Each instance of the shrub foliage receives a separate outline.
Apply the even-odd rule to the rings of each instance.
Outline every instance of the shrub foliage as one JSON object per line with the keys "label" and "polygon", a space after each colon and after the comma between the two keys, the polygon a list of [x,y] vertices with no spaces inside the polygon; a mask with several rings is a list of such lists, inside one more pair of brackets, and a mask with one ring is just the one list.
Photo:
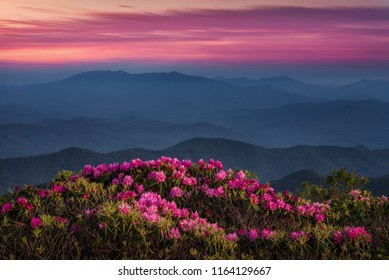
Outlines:
{"label": "shrub foliage", "polygon": [[373,197],[369,191],[360,189],[366,181],[353,173],[342,170],[329,175],[329,187],[305,185],[305,192],[295,195],[286,191],[278,193],[268,184],[261,184],[257,178],[244,170],[224,170],[221,162],[213,160],[194,163],[188,160],[181,161],[167,157],[162,157],[158,160],[144,161],[137,159],[119,164],[104,164],[94,167],[87,165],[77,175],[67,171],[60,172],[45,189],[27,185],[0,197],[0,259],[7,259],[389,259],[389,205],[387,197]]}

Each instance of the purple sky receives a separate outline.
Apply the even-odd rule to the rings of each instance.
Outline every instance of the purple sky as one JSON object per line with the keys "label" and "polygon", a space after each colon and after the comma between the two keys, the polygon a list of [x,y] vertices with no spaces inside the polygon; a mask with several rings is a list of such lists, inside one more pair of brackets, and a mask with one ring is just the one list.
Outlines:
{"label": "purple sky", "polygon": [[363,5],[366,1],[262,1],[248,0],[239,2],[214,0],[205,2],[199,1],[152,1],[87,1],[90,7],[77,1],[25,1],[3,1],[5,5],[0,14],[0,84],[27,83],[57,79],[80,71],[96,69],[121,69],[134,73],[175,70],[191,74],[210,76],[217,75],[259,77],[285,74],[302,80],[326,83],[342,83],[362,78],[389,79],[389,5],[384,1],[369,1],[369,6]]}

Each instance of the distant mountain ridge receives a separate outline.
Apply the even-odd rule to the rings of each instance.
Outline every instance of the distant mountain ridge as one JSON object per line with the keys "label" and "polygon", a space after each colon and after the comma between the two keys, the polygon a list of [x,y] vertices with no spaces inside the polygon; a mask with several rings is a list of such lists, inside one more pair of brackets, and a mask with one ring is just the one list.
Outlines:
{"label": "distant mountain ridge", "polygon": [[[50,113],[35,114],[16,106],[0,106],[0,117],[2,113],[1,108],[6,108],[3,112],[5,122],[12,119],[12,111],[7,108],[15,108],[15,119],[31,119],[27,122],[4,124],[0,124],[0,158],[17,157],[44,154],[57,151],[68,147],[75,146],[101,152],[109,152],[128,148],[163,149],[182,141],[195,137],[222,138],[240,140],[257,145],[270,148],[289,147],[299,145],[325,145],[346,147],[360,145],[376,149],[389,148],[389,103],[371,99],[357,101],[337,100],[319,103],[308,102],[284,105],[274,109],[245,109],[205,112],[193,122],[185,122],[181,119],[176,119],[172,122],[152,119],[158,117],[157,115],[133,111],[118,113],[112,117],[102,118],[96,118],[84,117],[56,119],[54,113],[50,119],[40,120],[40,118],[49,117]],[[38,121],[32,122],[34,116]]]}
{"label": "distant mountain ridge", "polygon": [[195,138],[180,143],[164,150],[154,151],[139,149],[133,149],[104,154],[77,148],[69,148],[55,153],[31,157],[0,159],[0,188],[4,189],[25,183],[36,184],[46,182],[59,171],[64,169],[78,171],[83,165],[129,161],[133,158],[154,159],[163,155],[196,161],[202,158],[206,160],[212,158],[220,160],[224,163],[225,168],[238,168],[247,169],[257,174],[262,182],[275,180],[302,169],[309,169],[321,174],[327,174],[332,170],[345,167],[364,176],[376,177],[386,175],[389,169],[389,149],[383,150],[372,150],[360,147],[346,148],[327,146],[299,146],[282,149],[267,149],[239,141],[214,138],[210,139],[204,138]]}
{"label": "distant mountain ridge", "polygon": [[292,93],[301,94],[319,99],[328,100],[344,99],[351,100],[376,99],[382,101],[389,102],[389,81],[381,80],[372,80],[366,79],[354,82],[349,84],[337,86],[325,85],[318,85],[299,81],[286,76],[277,76],[273,77],[256,79],[240,78],[233,78],[215,77],[216,80],[230,83],[236,85],[242,86],[267,85]]}
{"label": "distant mountain ridge", "polygon": [[205,112],[216,110],[239,108],[273,108],[283,104],[313,101],[312,98],[301,95],[288,93],[267,85],[242,88],[231,84],[197,76],[184,75],[177,72],[163,73],[129,74],[123,71],[92,71],[78,74],[62,80],[44,84],[7,87],[0,87],[0,104],[12,104],[26,106],[35,109],[44,110],[48,108],[54,108],[58,111],[72,115],[78,115],[98,117],[103,117],[116,112],[131,110],[146,112],[160,118],[169,120],[184,119],[194,121]]}
{"label": "distant mountain ridge", "polygon": [[337,100],[319,103],[306,103],[288,104],[274,109],[258,110],[234,110],[222,112],[209,116],[208,120],[212,123],[231,129],[240,134],[245,141],[267,147],[285,147],[305,144],[312,145],[355,146],[361,144],[373,148],[387,148],[389,141],[389,103],[371,99],[357,101]]}
{"label": "distant mountain ridge", "polygon": [[166,148],[184,140],[190,139],[194,137],[219,137],[231,139],[238,139],[239,135],[223,127],[200,121],[188,124],[175,124],[166,122],[140,119],[135,117],[125,117],[114,119],[107,119],[79,117],[73,119],[65,120],[53,119],[27,124],[20,123],[14,124],[0,125],[0,158],[27,156],[45,154],[57,151],[68,147],[75,146],[100,152],[109,152],[130,148],[136,148],[159,149]]}
{"label": "distant mountain ridge", "polygon": [[284,75],[280,76],[271,77],[256,79],[250,79],[242,77],[240,78],[232,78],[216,77],[215,80],[226,82],[237,85],[242,86],[267,85],[292,93],[297,93],[309,96],[313,96],[323,98],[321,94],[332,89],[334,87],[332,86],[316,85],[299,81]]}

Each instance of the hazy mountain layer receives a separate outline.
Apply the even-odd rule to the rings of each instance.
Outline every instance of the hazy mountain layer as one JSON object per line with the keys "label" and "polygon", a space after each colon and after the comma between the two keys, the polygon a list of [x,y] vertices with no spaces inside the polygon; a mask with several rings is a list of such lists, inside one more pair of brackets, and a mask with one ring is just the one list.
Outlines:
{"label": "hazy mountain layer", "polygon": [[207,137],[238,138],[236,134],[222,127],[203,122],[198,122],[186,125],[181,125],[158,121],[144,120],[137,118],[104,119],[92,118],[77,118],[69,120],[48,120],[37,123],[29,124],[18,124],[0,125],[0,158],[38,155],[53,152],[75,146],[100,152],[110,152],[124,149],[133,148],[159,149],[166,148],[184,140],[196,137]]}
{"label": "hazy mountain layer", "polygon": [[50,83],[21,86],[6,86],[0,87],[0,104],[13,104],[27,106],[33,109],[48,110],[53,110],[59,113],[81,116],[105,116],[124,111],[139,111],[153,116],[153,119],[160,118],[169,120],[194,121],[208,111],[243,108],[273,108],[284,104],[311,101],[314,99],[301,95],[288,93],[267,85],[262,85],[247,87],[241,87],[227,83],[201,77],[184,75],[176,72],[166,73],[131,74],[121,71],[95,71],[82,73],[63,80]]}
{"label": "hazy mountain layer", "polygon": [[230,83],[236,85],[242,86],[267,85],[280,89],[287,92],[302,94],[311,97],[330,100],[343,99],[351,100],[376,99],[382,101],[389,101],[389,81],[381,80],[364,80],[358,81],[345,85],[338,86],[310,84],[299,81],[286,76],[277,76],[279,77],[274,77],[258,79],[236,78],[229,78],[217,77],[216,80]]}
{"label": "hazy mountain layer", "polygon": [[259,145],[269,147],[285,147],[304,144],[312,145],[354,146],[359,144],[374,148],[387,148],[389,144],[389,103],[372,100],[351,101],[337,100],[324,103],[310,103],[288,104],[275,109],[263,110],[234,110],[216,113],[207,117],[208,121],[225,127],[242,135],[243,140]]}
{"label": "hazy mountain layer", "polygon": [[[348,147],[349,146],[363,145],[370,148],[389,148],[389,103],[374,100],[352,101],[338,100],[324,103],[307,103],[289,104],[275,109],[257,110],[236,110],[220,111],[204,114],[199,118],[201,122],[182,124],[177,124],[169,122],[141,119],[137,117],[124,117],[138,114],[134,112],[124,112],[115,114],[120,118],[81,118],[58,120],[53,119],[37,122],[0,125],[0,158],[36,155],[53,152],[72,146],[89,149],[100,152],[108,152],[130,148],[163,149],[185,140],[195,137],[216,137],[240,140],[257,145],[271,148],[301,145],[327,145]],[[144,117],[152,118],[157,116],[149,115]],[[175,119],[179,123],[181,119]]]}
{"label": "hazy mountain layer", "polygon": [[56,153],[32,157],[4,159],[0,160],[0,186],[3,190],[8,187],[28,183],[34,184],[45,182],[59,171],[64,169],[78,171],[83,165],[129,161],[133,158],[152,159],[163,155],[196,161],[202,158],[206,160],[212,158],[220,160],[225,164],[225,168],[241,168],[256,172],[262,182],[274,180],[303,169],[309,169],[320,174],[327,174],[332,170],[345,167],[364,176],[375,177],[382,176],[388,173],[389,167],[389,150],[372,150],[358,147],[350,148],[344,148],[328,146],[300,146],[283,149],[267,149],[241,142],[223,139],[213,139],[197,138],[180,143],[170,148],[158,151],[152,151],[136,149],[104,154],[77,148],[70,148]]}

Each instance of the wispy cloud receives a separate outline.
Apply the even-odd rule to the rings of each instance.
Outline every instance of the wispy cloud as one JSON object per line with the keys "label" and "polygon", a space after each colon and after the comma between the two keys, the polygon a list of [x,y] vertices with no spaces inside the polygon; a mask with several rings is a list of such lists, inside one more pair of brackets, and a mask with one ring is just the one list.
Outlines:
{"label": "wispy cloud", "polygon": [[380,7],[338,8],[268,7],[255,7],[250,9],[233,10],[213,9],[191,10],[173,10],[163,13],[90,13],[80,18],[54,21],[20,20],[0,20],[0,61],[17,62],[67,62],[90,61],[131,60],[163,62],[185,62],[202,61],[219,63],[228,62],[251,63],[308,62],[308,63],[389,61],[389,8]]}
{"label": "wispy cloud", "polygon": [[130,9],[134,8],[134,6],[126,5],[118,5],[118,7],[123,8],[132,8]]}

